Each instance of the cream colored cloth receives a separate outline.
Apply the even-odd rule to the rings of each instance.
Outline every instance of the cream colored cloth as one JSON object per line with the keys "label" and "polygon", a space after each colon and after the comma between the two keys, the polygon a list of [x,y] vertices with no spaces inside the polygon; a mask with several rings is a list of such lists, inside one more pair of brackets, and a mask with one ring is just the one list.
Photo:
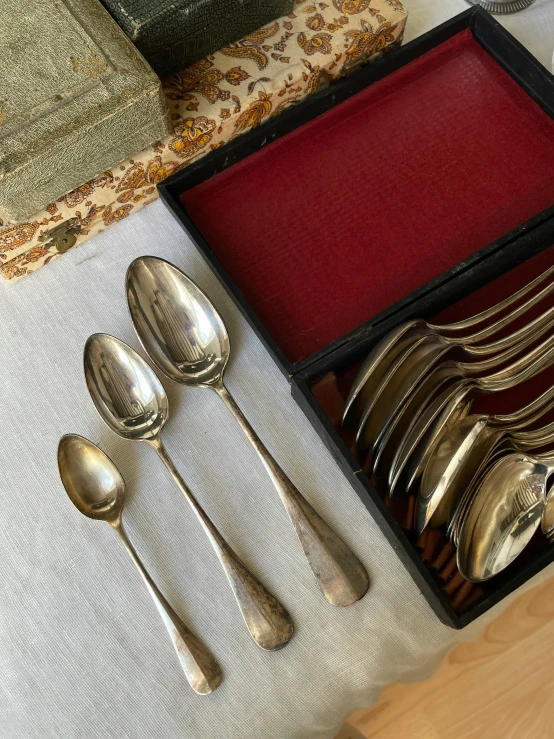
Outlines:
{"label": "cream colored cloth", "polygon": [[[554,0],[536,0],[534,4],[523,11],[507,15],[494,15],[495,19],[503,25],[527,48],[537,57],[542,64],[550,70],[552,66],[552,58],[554,46]],[[409,41],[448,19],[453,16],[468,9],[470,5],[464,0],[402,0],[409,14],[404,43]]]}
{"label": "cream colored cloth", "polygon": [[[444,654],[461,639],[472,639],[510,600],[460,634],[441,624],[290,395],[289,385],[179,226],[159,202],[101,234],[16,286],[0,283],[0,374],[3,389],[0,405],[0,736],[4,739],[330,739],[352,709],[374,703],[382,686],[397,680],[423,679],[437,668]],[[227,321],[234,349],[227,382],[243,409],[292,479],[365,562],[372,578],[371,592],[358,604],[348,609],[333,609],[319,594],[280,502],[256,456],[222,403],[210,391],[166,385],[172,408],[165,441],[180,470],[241,557],[291,611],[297,630],[292,642],[279,653],[265,654],[251,642],[224,578],[205,537],[151,448],[119,439],[101,422],[87,394],[82,371],[82,347],[91,332],[108,331],[137,347],[122,291],[126,267],[135,256],[154,253],[177,263],[207,290]],[[56,445],[64,432],[80,432],[101,445],[119,465],[129,485],[124,521],[147,567],[178,612],[214,651],[224,669],[225,681],[213,696],[197,697],[187,685],[155,607],[121,545],[108,526],[85,519],[70,505],[57,476]],[[465,8],[464,2],[408,2],[412,35]],[[554,18],[553,3],[538,1],[531,11],[538,23],[529,45]],[[543,59],[550,57],[551,45],[537,50]],[[531,22],[522,13],[520,29]],[[532,584],[554,572],[552,567]]]}

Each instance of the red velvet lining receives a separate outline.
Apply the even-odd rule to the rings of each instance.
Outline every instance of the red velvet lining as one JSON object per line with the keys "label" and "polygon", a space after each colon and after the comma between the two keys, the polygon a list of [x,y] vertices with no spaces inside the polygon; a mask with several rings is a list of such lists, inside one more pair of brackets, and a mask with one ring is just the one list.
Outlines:
{"label": "red velvet lining", "polygon": [[[305,358],[540,211],[554,203],[554,123],[475,41],[467,30],[393,74],[227,170],[183,194],[180,198],[205,238],[291,362]],[[271,100],[274,110],[281,100],[274,92]]]}

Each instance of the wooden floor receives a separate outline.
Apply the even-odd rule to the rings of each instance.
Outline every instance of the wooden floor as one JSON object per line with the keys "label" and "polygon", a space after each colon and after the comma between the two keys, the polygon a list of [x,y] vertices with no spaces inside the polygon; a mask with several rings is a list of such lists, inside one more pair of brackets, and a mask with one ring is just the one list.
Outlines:
{"label": "wooden floor", "polygon": [[460,646],[451,652],[438,672],[427,682],[407,686],[396,684],[386,688],[374,709],[355,712],[339,734],[341,739],[554,739],[554,578],[522,596],[488,627],[478,641]]}

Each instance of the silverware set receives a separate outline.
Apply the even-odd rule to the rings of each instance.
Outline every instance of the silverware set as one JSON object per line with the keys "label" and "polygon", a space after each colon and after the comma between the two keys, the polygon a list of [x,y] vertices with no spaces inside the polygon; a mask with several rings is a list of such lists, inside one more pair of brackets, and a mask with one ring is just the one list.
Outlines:
{"label": "silverware set", "polygon": [[554,470],[554,422],[537,427],[538,422],[554,407],[554,385],[526,406],[508,414],[471,414],[473,401],[480,395],[505,391],[533,378],[554,363],[554,307],[550,307],[518,329],[506,334],[509,326],[554,293],[553,266],[517,292],[480,313],[457,323],[439,326],[416,319],[396,327],[368,355],[355,378],[345,406],[342,422],[345,429],[356,430],[356,445],[360,454],[371,456],[374,479],[385,487],[391,498],[416,495],[415,530],[419,536],[426,528],[446,527],[449,538],[456,547],[457,566],[462,576],[472,582],[482,582],[504,570],[523,550],[539,526],[550,542],[554,539],[554,491],[549,495],[546,482]]}
{"label": "silverware set", "polygon": [[[132,263],[127,272],[126,291],[131,318],[141,344],[155,366],[168,378],[182,384],[209,388],[216,392],[233,414],[262,461],[294,527],[301,547],[321,591],[330,604],[347,607],[361,599],[370,587],[367,572],[356,556],[304,498],[277,463],[253,429],[224,383],[223,378],[230,354],[229,336],[220,315],[201,289],[174,265],[156,257],[141,257]],[[84,352],[84,370],[87,387],[98,413],[111,430],[124,439],[147,442],[158,455],[199,521],[226,575],[247,628],[255,643],[266,651],[283,648],[293,636],[293,623],[286,609],[243,564],[199,503],[170,458],[161,437],[169,412],[167,395],[154,370],[137,352],[116,337],[98,332],[87,340]],[[66,435],[59,441],[58,462],[61,479],[72,502],[87,517],[108,522],[116,530],[146,583],[170,635],[189,684],[199,694],[211,693],[222,680],[220,669],[208,650],[185,626],[161,594],[141,563],[123,528],[121,520],[125,491],[123,478],[110,458],[91,442],[77,435]]]}

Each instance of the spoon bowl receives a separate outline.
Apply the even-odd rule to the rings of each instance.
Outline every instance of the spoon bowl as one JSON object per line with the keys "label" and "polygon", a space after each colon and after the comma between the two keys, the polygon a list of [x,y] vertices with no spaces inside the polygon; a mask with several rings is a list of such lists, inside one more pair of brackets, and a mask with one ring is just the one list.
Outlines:
{"label": "spoon bowl", "polygon": [[120,340],[107,334],[97,333],[88,338],[84,352],[84,369],[86,383],[93,402],[102,418],[113,431],[124,438],[152,441],[158,437],[168,417],[168,400],[163,386],[149,365],[130,347]]}
{"label": "spoon bowl", "polygon": [[533,458],[520,454],[512,454],[496,462],[483,480],[461,525],[457,554],[458,569],[463,576],[472,582],[481,582],[489,579],[503,570],[523,551],[539,526],[545,507],[547,478],[551,470],[537,458]]}
{"label": "spoon bowl", "polygon": [[371,351],[363,362],[353,383],[346,400],[342,418],[342,424],[345,429],[352,429],[356,428],[365,412],[368,405],[379,384],[385,376],[392,365],[405,350],[432,332],[432,327],[422,320],[414,319],[414,320],[401,324],[385,336]]}
{"label": "spoon bowl", "polygon": [[[468,484],[474,477],[485,460],[498,449],[500,444],[512,446],[514,451],[524,452],[543,447],[554,442],[554,423],[530,431],[525,429],[536,422],[551,409],[554,403],[554,386],[512,416],[513,423],[502,423],[504,416],[481,416],[471,415],[444,429],[434,446],[434,451],[427,463],[419,487],[416,520],[420,523],[420,512],[427,511],[421,525],[435,528],[450,520]],[[415,530],[422,530],[419,524]]]}
{"label": "spoon bowl", "polygon": [[130,313],[139,338],[145,350],[162,372],[171,379],[177,382],[194,385],[201,384],[210,385],[220,381],[228,361],[230,353],[230,342],[226,328],[215,307],[200,288],[178,268],[163,259],[145,256],[134,260],[128,268],[126,279],[126,290]]}
{"label": "spoon bowl", "polygon": [[104,521],[113,524],[120,520],[125,498],[125,485],[122,475],[107,455],[94,444],[85,438],[74,434],[67,434],[60,439],[58,450],[58,464],[60,476],[69,498],[82,514],[92,519]]}
{"label": "spoon bowl", "polygon": [[468,393],[468,386],[466,381],[459,381],[446,387],[433,399],[410,427],[401,441],[391,464],[389,475],[389,488],[391,497],[409,494],[415,487],[429,459],[437,439],[450,422],[454,423],[469,413],[471,402],[467,397]]}

